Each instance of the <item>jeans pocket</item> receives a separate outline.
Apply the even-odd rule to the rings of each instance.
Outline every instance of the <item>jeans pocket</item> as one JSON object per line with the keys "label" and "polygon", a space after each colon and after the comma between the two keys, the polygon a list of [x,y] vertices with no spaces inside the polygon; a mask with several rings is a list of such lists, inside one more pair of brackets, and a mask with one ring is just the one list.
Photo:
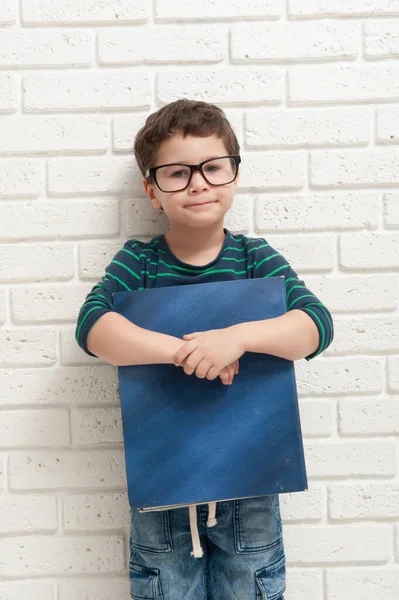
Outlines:
{"label": "jeans pocket", "polygon": [[172,552],[172,544],[170,528],[170,519],[168,510],[145,512],[141,512],[137,509],[131,508],[131,521],[130,542],[131,546],[140,551],[152,553],[167,553]]}
{"label": "jeans pocket", "polygon": [[263,568],[255,572],[255,579],[257,587],[257,593],[256,600],[282,600],[284,592],[286,588],[286,579],[285,556],[283,556],[279,561],[274,564]]}
{"label": "jeans pocket", "polygon": [[159,579],[159,569],[145,567],[131,562],[129,570],[130,588],[130,595],[135,600],[162,600],[163,598],[162,592]]}
{"label": "jeans pocket", "polygon": [[235,500],[234,519],[234,529],[236,552],[240,553],[263,552],[279,545],[282,541],[282,526],[278,494],[258,497]]}

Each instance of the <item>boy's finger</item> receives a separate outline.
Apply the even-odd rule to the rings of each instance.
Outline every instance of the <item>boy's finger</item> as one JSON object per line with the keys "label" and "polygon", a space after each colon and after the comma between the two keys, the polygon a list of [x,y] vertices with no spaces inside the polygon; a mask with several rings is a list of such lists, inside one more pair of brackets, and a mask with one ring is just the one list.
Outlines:
{"label": "boy's finger", "polygon": [[193,339],[198,336],[201,335],[201,332],[195,332],[188,334],[184,334],[183,337],[184,339],[189,340]]}
{"label": "boy's finger", "polygon": [[192,345],[194,344],[186,343],[188,344],[185,344],[178,350],[174,356],[173,360],[175,365],[177,366],[181,366],[188,356],[196,349],[197,345],[197,344]]}
{"label": "boy's finger", "polygon": [[226,383],[228,380],[229,375],[227,367],[226,367],[219,373],[219,377],[223,383]]}

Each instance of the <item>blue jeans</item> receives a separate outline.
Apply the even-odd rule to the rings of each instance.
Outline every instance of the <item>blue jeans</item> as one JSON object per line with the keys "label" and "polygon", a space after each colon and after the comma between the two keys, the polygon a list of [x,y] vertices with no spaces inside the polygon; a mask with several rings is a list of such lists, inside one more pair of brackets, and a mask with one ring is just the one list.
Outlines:
{"label": "blue jeans", "polygon": [[143,513],[131,508],[130,558],[129,571],[131,597],[135,600],[284,600],[286,572],[279,499],[278,494],[247,499],[218,502],[216,508],[216,525],[207,528],[208,503],[196,506],[199,533],[204,555],[200,558],[191,557],[192,543],[189,520],[189,511],[188,507]]}

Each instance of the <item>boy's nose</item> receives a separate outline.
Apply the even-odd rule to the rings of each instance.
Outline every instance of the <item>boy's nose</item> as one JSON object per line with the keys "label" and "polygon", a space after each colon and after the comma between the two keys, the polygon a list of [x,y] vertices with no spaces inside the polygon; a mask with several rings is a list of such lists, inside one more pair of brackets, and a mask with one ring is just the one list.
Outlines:
{"label": "boy's nose", "polygon": [[190,182],[189,189],[191,190],[199,189],[203,189],[209,187],[208,183],[203,176],[200,171],[194,171]]}

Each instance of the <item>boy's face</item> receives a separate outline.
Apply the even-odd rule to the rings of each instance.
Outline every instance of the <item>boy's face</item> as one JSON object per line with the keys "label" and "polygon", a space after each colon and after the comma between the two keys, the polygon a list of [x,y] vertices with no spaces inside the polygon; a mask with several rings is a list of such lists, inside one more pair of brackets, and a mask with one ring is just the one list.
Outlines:
{"label": "boy's face", "polygon": [[[199,172],[195,171],[187,188],[183,190],[174,192],[163,192],[155,184],[150,184],[143,178],[143,186],[148,197],[155,208],[164,210],[171,224],[194,228],[210,226],[223,222],[224,215],[231,207],[238,182],[238,177],[231,183],[225,185],[213,186],[207,182]],[[229,154],[226,149],[223,141],[215,136],[204,137],[188,136],[184,137],[180,134],[175,134],[168,140],[162,143],[156,155],[154,167],[172,163],[183,163],[191,165],[196,165],[208,159],[222,157]]]}

